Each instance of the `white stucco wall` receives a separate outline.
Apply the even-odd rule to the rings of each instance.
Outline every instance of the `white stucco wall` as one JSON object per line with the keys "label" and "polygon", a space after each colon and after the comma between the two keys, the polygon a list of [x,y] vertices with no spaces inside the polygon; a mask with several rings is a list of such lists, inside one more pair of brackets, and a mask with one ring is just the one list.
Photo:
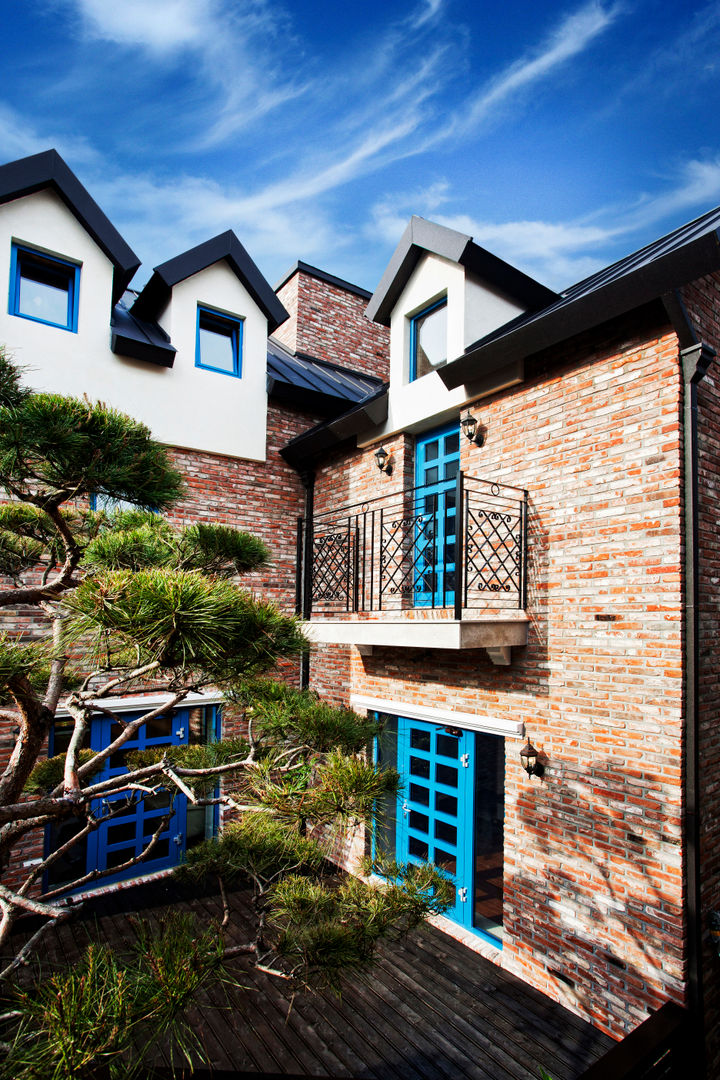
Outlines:
{"label": "white stucco wall", "polygon": [[448,360],[452,361],[462,355],[466,346],[520,314],[524,310],[511,300],[488,286],[467,276],[461,265],[433,254],[427,254],[419,261],[393,309],[390,328],[390,384],[387,422],[362,440],[362,445],[399,431],[422,431],[457,416],[464,403],[497,389],[497,383],[487,390],[471,386],[447,389],[436,371],[409,382],[410,343],[410,318],[442,296],[447,296]]}
{"label": "white stucco wall", "polygon": [[[264,461],[266,448],[266,319],[224,261],[178,284],[162,320],[178,352],[172,370],[118,356],[110,350],[111,295],[113,266],[61,200],[52,192],[42,191],[0,206],[0,340],[26,369],[25,382],[35,389],[100,399],[146,423],[156,438],[166,444]],[[10,255],[13,240],[81,264],[77,333],[8,314]],[[197,302],[244,319],[242,379],[194,367]]]}

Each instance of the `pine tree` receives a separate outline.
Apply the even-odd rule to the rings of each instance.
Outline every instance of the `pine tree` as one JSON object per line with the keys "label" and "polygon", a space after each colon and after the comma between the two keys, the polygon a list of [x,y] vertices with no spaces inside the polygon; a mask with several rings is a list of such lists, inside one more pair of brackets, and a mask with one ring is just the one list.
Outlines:
{"label": "pine tree", "polygon": [[[0,875],[9,867],[14,848],[32,832],[70,820],[77,827],[65,847],[78,843],[118,806],[117,798],[170,792],[170,803],[180,792],[196,807],[221,803],[233,810],[234,820],[221,835],[191,851],[177,878],[217,880],[224,906],[223,927],[195,933],[183,921],[167,920],[159,933],[141,932],[141,955],[124,964],[93,947],[76,968],[31,986],[13,981],[50,926],[70,916],[64,895],[103,876],[95,871],[43,896],[36,894],[53,853],[29,870],[20,888],[0,883],[0,945],[4,952],[17,919],[32,912],[45,920],[21,956],[12,959],[0,976],[9,990],[6,1076],[90,1077],[100,1060],[112,1075],[129,1076],[128,1041],[140,1031],[167,1031],[182,1041],[182,1012],[196,986],[221,975],[228,956],[241,952],[279,977],[338,986],[344,972],[371,962],[379,938],[407,929],[448,904],[453,888],[433,867],[384,866],[384,886],[329,874],[323,838],[328,830],[369,824],[376,801],[397,791],[398,774],[376,768],[365,753],[378,729],[374,722],[265,677],[280,659],[296,657],[307,646],[299,622],[241,587],[239,576],[268,564],[270,552],[256,537],[224,526],[199,524],[175,530],[161,514],[182,496],[184,481],[146,427],[102,404],[27,391],[16,368],[0,350],[0,522],[0,721],[18,733],[0,780]],[[247,738],[127,753],[127,772],[98,782],[97,770],[149,721],[205,687],[217,688],[247,719]],[[168,693],[168,702],[126,723],[115,714],[119,734],[98,753],[83,746],[92,718],[105,699],[142,690],[149,684]],[[231,915],[226,890],[237,883],[253,887],[254,923],[245,928],[246,945],[226,949],[223,934]],[[66,753],[46,759],[48,736],[60,704],[73,721]],[[45,631],[31,635],[18,631],[18,609],[32,610]],[[112,1046],[103,1027],[88,1021],[100,1007],[115,1016]],[[89,509],[98,496],[134,507],[110,513]],[[141,869],[161,827],[135,861]],[[200,973],[197,980],[182,978],[189,969]]]}

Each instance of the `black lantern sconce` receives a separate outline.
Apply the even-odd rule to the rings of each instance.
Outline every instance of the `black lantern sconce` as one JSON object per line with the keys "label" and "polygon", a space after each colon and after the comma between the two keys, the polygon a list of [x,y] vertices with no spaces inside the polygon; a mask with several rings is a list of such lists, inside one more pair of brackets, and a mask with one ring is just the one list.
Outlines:
{"label": "black lantern sconce", "polygon": [[544,767],[538,760],[538,752],[528,738],[526,743],[520,752],[520,757],[522,765],[529,777],[535,776],[542,777],[544,774]]}
{"label": "black lantern sconce", "polygon": [[479,447],[483,446],[486,440],[487,433],[487,429],[483,424],[479,424],[476,418],[472,415],[468,409],[467,414],[461,418],[460,422],[462,430],[469,442],[473,443]]}
{"label": "black lantern sconce", "polygon": [[390,459],[390,456],[382,445],[374,454],[375,459],[378,469],[382,472],[386,473],[388,476],[392,474],[392,463]]}

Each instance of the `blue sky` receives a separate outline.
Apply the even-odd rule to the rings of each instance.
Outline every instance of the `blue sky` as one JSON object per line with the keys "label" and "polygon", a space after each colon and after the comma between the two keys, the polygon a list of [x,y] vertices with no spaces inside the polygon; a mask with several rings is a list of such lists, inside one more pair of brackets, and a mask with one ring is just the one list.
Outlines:
{"label": "blue sky", "polygon": [[0,158],[6,161],[55,146],[145,263],[134,282],[142,285],[152,266],[231,226],[272,284],[299,258],[371,289],[376,285],[410,215],[414,212],[473,235],[476,241],[554,288],[562,288],[720,203],[720,3],[666,0],[593,0],[589,3],[441,0],[372,0],[343,6],[332,0],[122,0],[2,0]]}

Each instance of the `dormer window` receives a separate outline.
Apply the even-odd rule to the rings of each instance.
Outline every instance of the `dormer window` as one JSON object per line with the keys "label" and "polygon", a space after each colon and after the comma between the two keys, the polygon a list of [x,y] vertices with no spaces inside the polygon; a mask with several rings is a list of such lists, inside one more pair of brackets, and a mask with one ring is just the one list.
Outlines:
{"label": "dormer window", "polygon": [[77,333],[80,269],[79,265],[13,243],[11,257],[9,314],[72,331]]}
{"label": "dormer window", "polygon": [[202,368],[231,375],[237,377],[242,377],[242,352],[243,320],[229,316],[198,305],[196,352],[196,366]]}
{"label": "dormer window", "polygon": [[412,382],[447,363],[447,298],[444,297],[425,308],[410,319],[410,362],[409,377]]}

